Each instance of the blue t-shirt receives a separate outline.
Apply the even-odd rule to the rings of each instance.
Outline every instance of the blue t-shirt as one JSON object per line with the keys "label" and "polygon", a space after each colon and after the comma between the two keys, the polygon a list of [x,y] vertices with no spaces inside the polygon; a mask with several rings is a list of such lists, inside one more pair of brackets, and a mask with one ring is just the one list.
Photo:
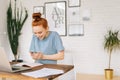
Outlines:
{"label": "blue t-shirt", "polygon": [[[37,37],[34,35],[33,35],[31,43],[30,50],[28,51],[33,52],[41,52],[46,55],[50,55],[58,53],[60,51],[64,50],[64,49],[61,38],[60,37],[58,33],[54,31],[48,31],[50,32],[48,36],[49,37],[44,38],[46,39],[41,40]],[[40,63],[45,64],[57,64],[57,61],[55,60],[44,60],[41,59],[34,61]]]}

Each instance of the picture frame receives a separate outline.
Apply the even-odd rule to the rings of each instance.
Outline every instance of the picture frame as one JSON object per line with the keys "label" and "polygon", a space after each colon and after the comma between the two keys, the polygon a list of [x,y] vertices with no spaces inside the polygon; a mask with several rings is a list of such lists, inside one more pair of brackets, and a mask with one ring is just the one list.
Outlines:
{"label": "picture frame", "polygon": [[81,0],[68,0],[68,6],[71,7],[80,7],[81,3]]}
{"label": "picture frame", "polygon": [[61,36],[66,36],[67,34],[67,24],[66,11],[67,11],[66,8],[66,1],[60,1],[56,2],[46,2],[45,5],[45,17],[48,21],[49,29],[50,31],[54,31],[59,32],[57,33]]}
{"label": "picture frame", "polygon": [[41,12],[39,13],[44,14],[44,6],[34,6],[33,9],[33,13],[36,13]]}
{"label": "picture frame", "polygon": [[84,24],[69,24],[69,36],[83,36],[84,34]]}
{"label": "picture frame", "polygon": [[72,7],[68,9],[68,14],[69,12],[68,17],[69,15],[68,19],[68,22],[71,24],[80,24],[80,8],[78,7]]}

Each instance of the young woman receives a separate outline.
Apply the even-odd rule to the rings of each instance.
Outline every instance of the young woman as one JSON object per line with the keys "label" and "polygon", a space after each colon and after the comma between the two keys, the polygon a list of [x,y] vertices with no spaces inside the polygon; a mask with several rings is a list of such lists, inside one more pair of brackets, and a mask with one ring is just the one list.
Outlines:
{"label": "young woman", "polygon": [[49,31],[48,23],[46,19],[45,18],[41,18],[41,13],[33,13],[32,17],[33,19],[32,25],[33,35],[30,48],[30,53],[32,57],[35,61],[36,62],[44,64],[57,64],[57,60],[61,60],[64,59],[64,49],[61,38],[60,37],[58,33],[54,31]]}

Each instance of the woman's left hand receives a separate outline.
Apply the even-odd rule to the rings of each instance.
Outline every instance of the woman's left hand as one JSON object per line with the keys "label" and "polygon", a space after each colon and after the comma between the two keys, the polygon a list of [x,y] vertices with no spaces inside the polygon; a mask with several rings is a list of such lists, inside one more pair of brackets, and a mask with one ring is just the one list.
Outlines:
{"label": "woman's left hand", "polygon": [[40,52],[36,52],[38,53],[33,53],[31,54],[32,58],[36,60],[41,59],[43,58],[43,54]]}

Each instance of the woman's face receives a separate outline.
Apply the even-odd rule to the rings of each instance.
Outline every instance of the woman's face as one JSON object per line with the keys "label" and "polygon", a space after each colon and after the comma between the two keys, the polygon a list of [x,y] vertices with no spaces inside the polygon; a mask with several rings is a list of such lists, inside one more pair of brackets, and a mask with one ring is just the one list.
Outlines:
{"label": "woman's face", "polygon": [[46,36],[48,31],[49,30],[42,27],[44,26],[41,25],[39,26],[34,26],[33,28],[33,32],[35,36],[36,36],[41,40],[43,40]]}

